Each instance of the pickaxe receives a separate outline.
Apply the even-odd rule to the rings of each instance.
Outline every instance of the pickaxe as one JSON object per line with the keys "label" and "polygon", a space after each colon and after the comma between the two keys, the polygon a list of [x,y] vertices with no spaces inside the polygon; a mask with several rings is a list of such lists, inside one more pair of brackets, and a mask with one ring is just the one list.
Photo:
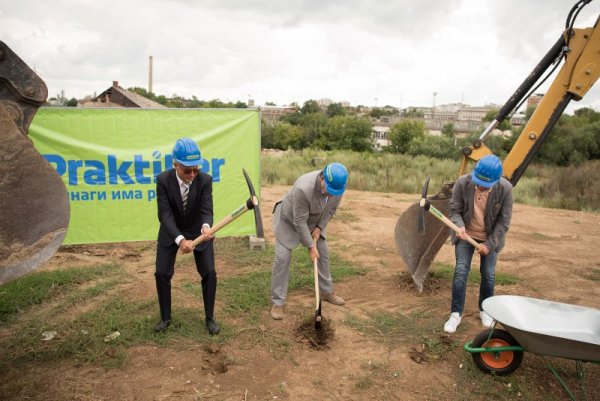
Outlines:
{"label": "pickaxe", "polygon": [[[432,205],[427,198],[427,194],[428,186],[430,178],[427,177],[422,190],[422,196],[419,203],[420,207],[420,212],[418,222],[418,229],[419,233],[425,233],[425,219],[424,214],[426,210],[439,220],[458,234],[460,234],[461,230],[459,227],[450,220],[441,212]],[[474,239],[467,235],[466,240],[478,250],[479,250],[480,246]]]}
{"label": "pickaxe", "polygon": [[[248,174],[245,169],[242,169],[250,192],[250,196],[247,201],[221,220],[212,226],[210,229],[209,235],[211,236],[249,210],[254,210],[257,233],[257,237],[264,237],[264,234],[260,212],[259,201],[257,197],[253,186]],[[204,234],[202,234],[193,240],[192,247],[194,247],[207,240],[209,236]]]}

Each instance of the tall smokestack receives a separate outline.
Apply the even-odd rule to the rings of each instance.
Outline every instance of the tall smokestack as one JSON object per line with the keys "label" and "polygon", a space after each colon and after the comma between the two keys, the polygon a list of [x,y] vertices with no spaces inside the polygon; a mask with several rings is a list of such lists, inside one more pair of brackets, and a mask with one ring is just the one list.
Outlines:
{"label": "tall smokestack", "polygon": [[148,87],[148,92],[151,93],[152,93],[153,87],[152,89],[153,77],[153,57],[151,56],[149,56],[149,68]]}

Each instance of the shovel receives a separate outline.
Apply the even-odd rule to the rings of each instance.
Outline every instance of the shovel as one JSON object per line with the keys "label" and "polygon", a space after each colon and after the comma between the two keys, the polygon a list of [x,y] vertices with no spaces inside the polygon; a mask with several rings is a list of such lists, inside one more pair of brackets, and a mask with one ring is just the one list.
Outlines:
{"label": "shovel", "polygon": [[319,290],[318,273],[318,260],[319,259],[315,258],[313,263],[314,269],[315,291],[316,302],[315,321],[315,329],[321,329],[321,322],[322,318],[321,313],[321,303]]}

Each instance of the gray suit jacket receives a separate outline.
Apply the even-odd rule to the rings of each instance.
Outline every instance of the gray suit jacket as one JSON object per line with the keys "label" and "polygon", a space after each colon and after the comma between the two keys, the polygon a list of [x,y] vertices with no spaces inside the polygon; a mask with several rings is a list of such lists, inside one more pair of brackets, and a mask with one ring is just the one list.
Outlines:
{"label": "gray suit jacket", "polygon": [[[488,235],[488,239],[484,244],[492,251],[499,252],[503,247],[505,243],[505,235],[509,228],[512,215],[513,199],[513,189],[512,185],[509,181],[502,177],[498,183],[493,186],[490,195],[486,204],[484,219],[485,230]],[[469,223],[472,217],[474,206],[474,197],[475,185],[471,179],[471,174],[467,174],[460,177],[455,183],[452,192],[450,218],[458,227],[466,227]],[[458,236],[452,231],[452,244],[458,243]]]}
{"label": "gray suit jacket", "polygon": [[281,201],[276,204],[274,212],[275,213],[273,221],[275,235],[277,240],[290,250],[300,243],[305,247],[313,247],[313,242],[311,233],[314,228],[320,227],[322,238],[326,238],[326,227],[328,222],[334,215],[341,200],[341,196],[332,196],[326,201],[326,197],[321,193],[320,178],[321,169],[303,175],[297,179],[293,186],[286,194]]}

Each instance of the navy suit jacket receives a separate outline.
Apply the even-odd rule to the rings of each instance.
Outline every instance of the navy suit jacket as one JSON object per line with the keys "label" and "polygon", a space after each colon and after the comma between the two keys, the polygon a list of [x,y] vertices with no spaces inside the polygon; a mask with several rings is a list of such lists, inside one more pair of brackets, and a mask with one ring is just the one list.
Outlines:
{"label": "navy suit jacket", "polygon": [[[200,235],[202,225],[207,224],[212,227],[213,219],[212,176],[199,172],[192,182],[189,191],[185,214],[183,208],[180,188],[175,169],[171,169],[157,175],[157,190],[158,218],[160,222],[160,227],[158,235],[158,245],[167,247],[175,245],[175,240],[179,235],[183,235],[185,239],[192,240]],[[195,249],[201,251],[207,248],[213,241],[205,241]]]}

